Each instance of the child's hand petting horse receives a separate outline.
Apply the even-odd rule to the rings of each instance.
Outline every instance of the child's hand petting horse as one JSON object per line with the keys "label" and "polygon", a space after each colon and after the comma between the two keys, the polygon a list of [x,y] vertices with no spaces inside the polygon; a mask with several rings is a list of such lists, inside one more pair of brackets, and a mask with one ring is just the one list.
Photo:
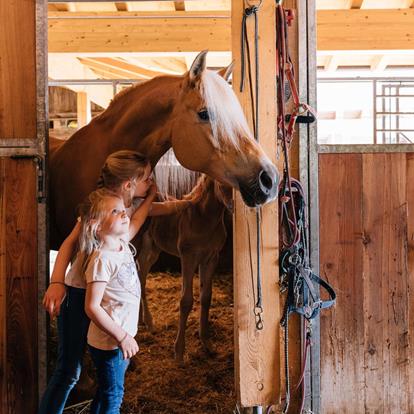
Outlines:
{"label": "child's hand petting horse", "polygon": [[123,354],[123,358],[125,359],[129,359],[133,357],[139,350],[139,347],[136,341],[131,335],[127,334],[126,334],[124,338],[120,341],[119,346]]}

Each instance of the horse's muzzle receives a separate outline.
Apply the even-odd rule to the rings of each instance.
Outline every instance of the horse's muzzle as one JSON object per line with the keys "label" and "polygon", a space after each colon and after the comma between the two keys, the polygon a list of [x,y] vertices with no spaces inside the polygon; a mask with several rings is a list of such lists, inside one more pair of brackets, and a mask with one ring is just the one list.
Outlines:
{"label": "horse's muzzle", "polygon": [[239,187],[243,200],[248,207],[256,207],[262,205],[275,199],[277,196],[279,181],[279,174],[274,166],[269,166],[261,170],[255,179],[244,182],[239,179]]}

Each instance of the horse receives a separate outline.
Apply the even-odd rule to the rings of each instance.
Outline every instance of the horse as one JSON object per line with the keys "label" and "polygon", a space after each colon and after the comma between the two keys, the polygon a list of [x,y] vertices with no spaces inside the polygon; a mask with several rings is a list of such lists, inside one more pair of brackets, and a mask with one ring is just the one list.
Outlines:
{"label": "horse", "polygon": [[108,155],[118,150],[125,149],[138,151],[147,156],[153,168],[162,155],[171,147],[180,163],[188,169],[204,173],[240,191],[244,202],[249,206],[259,206],[276,198],[279,178],[276,168],[253,137],[236,96],[226,81],[231,71],[230,67],[218,74],[205,68],[207,51],[203,51],[195,59],[188,72],[181,76],[161,76],[126,89],[117,94],[104,112],[92,119],[90,123],[77,131],[66,141],[60,142],[51,137],[49,153],[50,247],[57,250],[76,222],[76,206],[95,188],[103,163]]}
{"label": "horse", "polygon": [[193,281],[194,273],[199,267],[200,285],[200,325],[199,336],[204,350],[209,354],[213,352],[208,340],[208,318],[212,292],[212,281],[220,253],[226,241],[227,233],[224,221],[226,209],[232,210],[232,192],[231,187],[219,183],[206,175],[202,175],[191,192],[182,198],[192,201],[187,209],[168,216],[152,217],[148,228],[142,236],[138,257],[140,279],[142,292],[141,297],[143,320],[146,326],[150,331],[154,330],[153,320],[148,307],[145,290],[147,274],[158,258],[161,250],[180,258],[182,275],[182,294],[180,302],[180,308],[179,327],[174,347],[176,361],[182,364],[185,350],[185,333],[187,320],[193,305]]}

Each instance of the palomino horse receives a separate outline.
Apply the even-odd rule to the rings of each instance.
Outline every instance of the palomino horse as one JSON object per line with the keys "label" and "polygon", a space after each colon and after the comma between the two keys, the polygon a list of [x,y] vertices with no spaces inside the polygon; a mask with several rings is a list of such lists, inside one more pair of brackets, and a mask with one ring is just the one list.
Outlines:
{"label": "palomino horse", "polygon": [[[182,76],[162,76],[126,89],[117,95],[106,110],[60,145],[51,140],[50,151],[50,219],[51,248],[57,248],[73,227],[76,219],[76,207],[86,195],[94,189],[103,163],[109,154],[120,149],[136,150],[146,155],[154,166],[165,152],[172,147],[179,162],[188,169],[203,172],[223,183],[239,189],[246,204],[250,206],[260,205],[277,198],[278,174],[275,167],[252,136],[237,98],[223,77],[206,69],[206,50],[197,56],[188,72]],[[224,77],[229,75],[228,70]]]}
{"label": "palomino horse", "polygon": [[182,198],[193,201],[191,206],[173,215],[153,217],[149,226],[142,238],[142,245],[139,250],[138,260],[140,267],[140,275],[142,290],[143,319],[148,329],[153,330],[153,321],[149,311],[145,293],[146,277],[150,269],[158,258],[161,250],[180,258],[182,274],[182,294],[180,304],[180,313],[178,334],[175,343],[175,357],[178,362],[182,362],[185,348],[185,333],[187,320],[193,305],[193,281],[194,273],[199,266],[200,286],[200,329],[199,334],[202,345],[207,352],[212,351],[208,342],[208,317],[212,293],[212,279],[218,260],[219,254],[223,247],[227,236],[224,220],[224,215],[231,202],[232,193],[231,187],[221,184],[204,175],[199,178],[194,190]]}

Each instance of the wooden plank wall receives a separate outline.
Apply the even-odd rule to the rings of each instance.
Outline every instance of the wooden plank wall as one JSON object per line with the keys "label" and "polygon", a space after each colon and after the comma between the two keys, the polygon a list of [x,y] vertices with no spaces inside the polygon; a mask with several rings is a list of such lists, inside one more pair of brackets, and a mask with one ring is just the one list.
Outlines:
{"label": "wooden plank wall", "polygon": [[42,21],[37,11],[46,6],[46,0],[15,0],[11,1],[0,1],[0,414],[29,414],[37,412],[39,381],[43,374],[39,369],[39,362],[38,297],[38,238],[44,244],[45,229],[38,233],[37,171],[33,158],[39,155],[45,142],[41,142],[44,111],[40,111],[39,100],[37,86],[41,81],[38,76],[44,64],[36,59],[36,21],[40,28]]}
{"label": "wooden plank wall", "polygon": [[319,154],[320,242],[320,272],[335,288],[338,295],[337,304],[333,310],[322,311],[321,320],[321,405],[323,414],[346,413],[352,414],[367,413],[407,414],[414,412],[413,390],[414,374],[412,369],[414,304],[412,293],[414,286],[414,258],[413,254],[414,218],[410,210],[414,205],[413,183],[414,179],[414,155],[403,153],[378,153],[374,154]]}
{"label": "wooden plank wall", "polygon": [[38,373],[37,346],[37,258],[35,253],[37,249],[37,222],[36,197],[36,172],[35,163],[30,159],[14,159],[0,157],[0,316],[0,410],[1,414],[35,413],[37,408]]}
{"label": "wooden plank wall", "polygon": [[35,1],[15,0],[17,1],[0,1],[0,138],[36,138],[36,89],[35,28]]}

